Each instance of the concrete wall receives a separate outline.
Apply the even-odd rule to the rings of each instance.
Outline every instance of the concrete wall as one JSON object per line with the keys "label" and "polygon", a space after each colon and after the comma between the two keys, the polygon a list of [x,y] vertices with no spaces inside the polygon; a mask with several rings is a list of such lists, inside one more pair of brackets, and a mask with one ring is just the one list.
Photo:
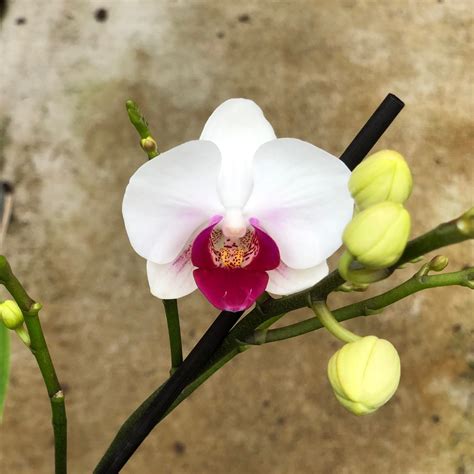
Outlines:
{"label": "concrete wall", "polygon": [[[387,91],[399,95],[408,105],[376,148],[393,147],[407,156],[417,184],[408,206],[414,217],[414,235],[455,217],[472,204],[473,94],[472,52],[473,5],[469,0],[368,1],[358,0],[233,1],[11,0],[1,23],[0,176],[16,185],[15,217],[6,242],[6,254],[33,296],[45,305],[41,319],[66,392],[70,427],[70,472],[89,473],[126,415],[167,376],[169,360],[162,304],[149,294],[143,260],[131,250],[122,224],[121,199],[129,176],[145,160],[124,111],[124,100],[133,98],[142,106],[163,150],[197,137],[211,110],[227,97],[250,97],[260,104],[279,136],[299,137],[339,155]],[[401,386],[392,402],[373,416],[359,419],[345,412],[334,399],[326,379],[326,362],[339,344],[323,331],[245,352],[204,385],[151,435],[124,471],[128,473],[276,473],[474,473],[473,431],[473,298],[465,288],[448,288],[418,294],[375,317],[348,322],[347,326],[364,334],[374,333],[390,339],[400,351],[403,367]],[[4,422],[0,429],[0,472],[7,474],[52,473],[52,440],[48,402],[34,359],[16,340],[13,344],[13,373]],[[217,312],[197,293],[181,301],[184,348],[189,351]],[[468,243],[446,250],[452,271],[473,262],[473,247]],[[334,306],[360,297],[336,295],[331,301]],[[410,267],[393,277],[399,282],[415,271]],[[374,291],[388,287],[381,282]]]}

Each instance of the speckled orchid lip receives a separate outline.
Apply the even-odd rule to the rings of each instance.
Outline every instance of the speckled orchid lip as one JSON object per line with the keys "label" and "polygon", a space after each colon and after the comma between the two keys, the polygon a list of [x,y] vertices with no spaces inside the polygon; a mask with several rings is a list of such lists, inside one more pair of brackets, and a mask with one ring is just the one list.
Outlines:
{"label": "speckled orchid lip", "polygon": [[163,153],[141,166],[131,178],[124,197],[123,212],[126,229],[133,248],[147,260],[147,271],[151,292],[161,299],[180,298],[199,288],[211,303],[220,309],[236,311],[248,308],[264,290],[281,296],[309,288],[328,273],[326,260],[341,244],[342,231],[352,217],[353,203],[347,187],[350,171],[343,162],[321,149],[298,139],[276,137],[272,127],[256,104],[247,99],[230,99],[219,106],[207,120],[199,140],[190,141]]}
{"label": "speckled orchid lip", "polygon": [[225,236],[223,231],[219,224],[212,224],[201,232],[194,241],[192,246],[191,257],[192,264],[197,268],[193,273],[197,286],[210,302],[219,309],[230,311],[239,311],[250,307],[265,290],[269,279],[267,271],[277,268],[280,263],[280,255],[276,243],[264,232],[257,227],[249,225],[241,238],[230,238]]}

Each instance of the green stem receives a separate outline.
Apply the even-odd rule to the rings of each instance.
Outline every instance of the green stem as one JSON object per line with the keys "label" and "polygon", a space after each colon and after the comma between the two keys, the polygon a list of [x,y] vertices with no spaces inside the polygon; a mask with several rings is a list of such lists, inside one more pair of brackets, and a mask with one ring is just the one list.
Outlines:
{"label": "green stem", "polygon": [[171,367],[170,374],[173,374],[176,369],[180,366],[183,360],[179,315],[177,303],[177,299],[164,299],[163,303],[167,320],[167,325],[169,338],[171,359]]}
{"label": "green stem", "polygon": [[[313,310],[317,319],[330,333],[343,342],[348,343],[353,342],[361,338],[359,336],[345,328],[339,323],[327,306],[325,302],[316,302],[312,304]],[[268,338],[268,334],[273,331],[268,331],[266,335]]]}
{"label": "green stem", "polygon": [[0,256],[0,283],[4,285],[18,304],[24,314],[25,322],[31,341],[30,349],[37,361],[50,401],[51,407],[55,449],[55,474],[66,474],[67,470],[67,423],[64,397],[44,336],[38,314],[41,308],[40,304],[31,299],[13,273],[9,264],[4,256]]}
{"label": "green stem", "polygon": [[[336,310],[332,313],[335,319],[340,322],[360,316],[366,316],[379,313],[384,308],[410,295],[422,290],[444,286],[464,286],[472,289],[474,284],[474,268],[470,268],[457,272],[447,273],[439,275],[430,275],[422,276],[416,275],[400,285],[380,295],[341,308]],[[323,327],[323,322],[315,318],[311,318],[285,327],[267,331],[262,342],[262,335],[257,333],[251,336],[245,340],[246,343],[259,345],[263,343],[267,343],[279,341],[299,336]]]}

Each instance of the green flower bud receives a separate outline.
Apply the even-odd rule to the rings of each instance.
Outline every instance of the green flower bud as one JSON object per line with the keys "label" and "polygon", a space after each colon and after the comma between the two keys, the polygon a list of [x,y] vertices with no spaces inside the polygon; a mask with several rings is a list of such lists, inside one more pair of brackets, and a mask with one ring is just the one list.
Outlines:
{"label": "green flower bud", "polygon": [[389,202],[384,202],[373,206],[357,214],[346,227],[343,234],[343,241],[348,250],[356,260],[367,267],[376,269],[388,267],[396,262],[402,254],[409,237],[411,220],[408,211],[400,204]]}
{"label": "green flower bud", "polygon": [[397,351],[389,341],[380,339],[375,336],[367,336],[345,345],[332,356],[328,364],[328,377],[338,401],[347,409],[357,415],[363,415],[373,412],[386,403],[394,394],[398,386],[400,378],[400,360]]}
{"label": "green flower bud", "polygon": [[150,136],[140,140],[140,143],[142,148],[145,152],[153,154],[157,154],[158,150],[158,147],[156,141]]}
{"label": "green flower bud", "polygon": [[24,319],[23,314],[21,310],[16,302],[12,300],[7,300],[0,304],[0,317],[3,321],[4,324],[8,329],[15,330],[19,328],[23,325]]}
{"label": "green flower bud", "polygon": [[449,262],[448,258],[446,256],[440,255],[436,255],[429,263],[429,269],[433,271],[439,272],[445,269]]}
{"label": "green flower bud", "polygon": [[407,200],[411,193],[413,184],[411,172],[403,156],[397,152],[392,150],[382,150],[372,155],[361,162],[354,170],[351,175],[349,182],[349,189],[356,203],[358,209],[362,210],[384,201],[389,201],[403,204]]}

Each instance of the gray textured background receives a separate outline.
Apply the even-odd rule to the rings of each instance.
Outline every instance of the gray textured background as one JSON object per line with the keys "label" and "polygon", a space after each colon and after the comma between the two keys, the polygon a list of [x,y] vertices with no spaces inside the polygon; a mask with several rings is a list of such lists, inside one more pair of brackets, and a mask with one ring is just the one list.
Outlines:
{"label": "gray textured background", "polygon": [[[162,305],[148,293],[144,263],[130,248],[122,224],[121,199],[129,176],[145,158],[124,112],[124,100],[134,98],[144,110],[163,150],[197,137],[211,110],[227,97],[249,97],[261,105],[279,136],[298,136],[338,155],[389,90],[400,96],[408,105],[377,147],[394,147],[405,155],[412,167],[416,186],[408,206],[414,216],[414,235],[456,216],[472,204],[473,90],[472,64],[473,3],[468,0],[369,1],[333,0],[280,2],[180,1],[13,0],[1,23],[0,172],[17,185],[15,215],[6,244],[6,254],[33,296],[44,304],[43,325],[67,395],[70,430],[70,472],[89,473],[124,418],[168,374],[168,350]],[[216,375],[154,431],[124,471],[128,473],[276,473],[474,473],[473,434],[473,299],[465,288],[447,288],[418,294],[375,317],[348,322],[352,329],[389,338],[400,351],[403,367],[401,386],[391,403],[372,416],[359,419],[345,412],[334,399],[325,376],[327,360],[340,344],[323,332],[245,352]],[[0,472],[7,474],[52,473],[52,440],[47,399],[33,358],[16,340],[13,345],[13,376],[0,437]],[[216,313],[198,293],[181,301],[184,348],[189,351]],[[452,271],[474,261],[471,243],[446,250]],[[97,21],[93,13],[100,7],[107,8],[107,21]],[[413,273],[412,267],[394,276],[397,281]],[[332,299],[334,306],[354,297],[337,296]]]}

